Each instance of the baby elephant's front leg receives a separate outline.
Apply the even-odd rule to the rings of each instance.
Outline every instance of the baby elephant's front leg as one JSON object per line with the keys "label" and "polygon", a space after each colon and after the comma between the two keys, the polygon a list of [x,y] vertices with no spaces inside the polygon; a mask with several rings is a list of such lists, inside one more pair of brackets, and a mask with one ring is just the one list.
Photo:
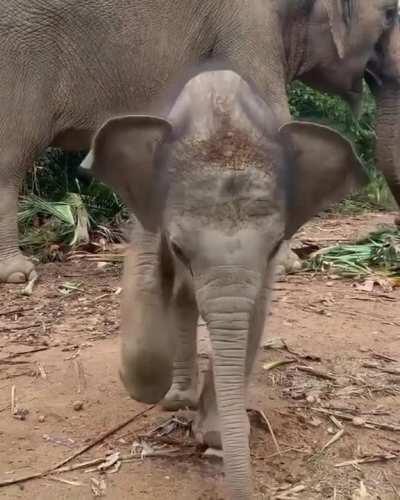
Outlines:
{"label": "baby elephant's front leg", "polygon": [[176,350],[174,364],[172,386],[160,405],[167,411],[175,411],[179,409],[195,409],[197,406],[197,366],[196,361],[197,347],[196,338],[198,315],[197,307],[192,292],[183,284],[179,289],[174,299],[171,309],[171,323],[176,332]]}

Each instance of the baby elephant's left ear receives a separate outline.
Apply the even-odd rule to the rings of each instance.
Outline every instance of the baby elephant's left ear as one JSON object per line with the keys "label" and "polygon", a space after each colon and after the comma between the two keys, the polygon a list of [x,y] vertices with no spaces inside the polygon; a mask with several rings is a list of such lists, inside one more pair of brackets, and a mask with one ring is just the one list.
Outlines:
{"label": "baby elephant's left ear", "polygon": [[322,210],[334,203],[341,201],[352,192],[367,183],[368,177],[351,143],[338,133],[328,127],[306,122],[291,122],[280,128],[280,133],[283,139],[284,146],[293,152],[287,156],[290,163],[287,170],[289,190],[287,198],[288,202],[287,211],[286,236],[290,237],[308,220]]}

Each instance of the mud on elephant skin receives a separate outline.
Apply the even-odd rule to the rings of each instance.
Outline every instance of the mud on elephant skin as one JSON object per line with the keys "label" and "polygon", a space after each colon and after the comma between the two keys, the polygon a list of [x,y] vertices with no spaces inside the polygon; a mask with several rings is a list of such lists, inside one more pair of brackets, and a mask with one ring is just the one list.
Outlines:
{"label": "mud on elephant skin", "polygon": [[228,488],[232,500],[250,500],[252,492],[247,415],[245,405],[246,389],[258,347],[273,279],[276,256],[282,243],[319,210],[340,199],[365,180],[365,175],[350,143],[331,129],[309,123],[291,122],[280,128],[271,109],[242,78],[232,71],[203,72],[191,80],[179,95],[167,117],[139,116],[133,115],[111,119],[98,132],[93,143],[92,166],[94,174],[117,190],[139,219],[131,249],[125,264],[122,330],[122,359],[121,376],[132,398],[149,403],[163,401],[164,407],[196,406],[196,325],[200,314],[207,324],[212,346],[212,370],[200,392],[195,433],[201,440],[214,447],[222,443]]}
{"label": "mud on elephant skin", "polygon": [[100,0],[43,2],[39,0],[0,0],[3,23],[0,29],[2,51],[0,69],[0,108],[2,115],[0,131],[0,282],[21,281],[30,275],[33,265],[22,257],[18,248],[17,207],[18,190],[26,170],[38,154],[51,144],[73,150],[89,148],[93,134],[106,119],[128,112],[165,114],[158,104],[158,97],[178,76],[185,80],[187,68],[207,59],[224,59],[241,75],[252,79],[261,95],[273,108],[280,126],[291,119],[285,87],[294,79],[300,79],[318,88],[338,94],[355,105],[360,97],[364,72],[374,84],[378,108],[378,166],[383,172],[396,199],[400,201],[400,173],[398,147],[400,95],[399,91],[400,55],[397,49],[400,39],[396,0],[202,0],[180,0],[168,3],[163,0],[129,1]]}

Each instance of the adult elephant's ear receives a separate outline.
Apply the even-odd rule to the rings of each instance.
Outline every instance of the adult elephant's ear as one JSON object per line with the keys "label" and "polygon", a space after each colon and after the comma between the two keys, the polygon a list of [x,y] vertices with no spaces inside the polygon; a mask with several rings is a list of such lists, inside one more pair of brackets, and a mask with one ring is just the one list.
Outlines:
{"label": "adult elephant's ear", "polygon": [[172,131],[172,125],[166,120],[160,117],[131,115],[111,119],[102,126],[94,138],[91,154],[91,167],[95,176],[115,190],[146,228],[153,230],[159,225],[165,194],[164,190],[159,190],[159,178],[156,180],[156,170],[162,168],[162,159],[160,153],[161,146],[168,138]]}
{"label": "adult elephant's ear", "polygon": [[349,35],[354,6],[353,5],[354,0],[322,0],[324,6],[328,14],[330,27],[332,35],[338,54],[341,59],[344,57],[347,41]]}
{"label": "adult elephant's ear", "polygon": [[288,167],[285,174],[289,176],[286,183],[287,189],[287,213],[286,236],[290,237],[308,220],[322,210],[332,204],[343,200],[346,196],[366,183],[368,179],[361,162],[357,156],[351,143],[338,133],[328,127],[306,122],[292,122],[283,126],[280,131],[284,146],[288,152]]}

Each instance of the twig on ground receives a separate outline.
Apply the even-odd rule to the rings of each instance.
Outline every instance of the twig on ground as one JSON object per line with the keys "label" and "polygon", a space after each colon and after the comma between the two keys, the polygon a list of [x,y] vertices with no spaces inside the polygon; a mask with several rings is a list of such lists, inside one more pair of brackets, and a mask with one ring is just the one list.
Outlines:
{"label": "twig on ground", "polygon": [[280,454],[281,450],[278,442],[275,435],[274,431],[270,422],[264,411],[259,409],[252,409],[261,419],[262,421],[266,426],[271,435],[273,441],[278,454]]}
{"label": "twig on ground", "polygon": [[86,384],[86,379],[84,369],[81,361],[77,359],[73,359],[76,374],[77,382],[77,392],[79,395],[82,391],[82,389],[86,389],[87,383]]}
{"label": "twig on ground", "polygon": [[4,311],[0,312],[0,316],[6,316],[12,314],[16,314],[22,312],[29,311],[34,309],[34,306],[29,306],[27,307],[18,307],[14,308]]}
{"label": "twig on ground", "polygon": [[69,466],[62,467],[53,472],[58,474],[61,473],[69,472],[77,470],[91,466],[95,466],[104,463],[106,459],[103,457],[104,458],[99,458],[92,460],[84,462],[81,462],[77,464]]}
{"label": "twig on ground", "polygon": [[368,362],[366,362],[362,364],[363,367],[380,371],[384,373],[390,374],[393,375],[400,375],[400,368],[388,368],[382,367],[377,364]]}
{"label": "twig on ground", "polygon": [[16,393],[16,387],[14,384],[11,388],[11,415],[14,415],[16,411],[15,401]]}
{"label": "twig on ground", "polygon": [[390,478],[386,471],[383,471],[383,475],[386,480],[389,484],[393,490],[393,491],[398,499],[400,499],[400,493],[399,491],[394,484]]}
{"label": "twig on ground", "polygon": [[5,480],[0,482],[0,488],[24,482],[35,479],[42,478],[52,473],[56,473],[58,470],[73,460],[102,442],[113,434],[117,432],[150,411],[155,408],[155,404],[149,407],[131,417],[120,424],[105,432],[73,454],[54,466],[44,471],[37,473],[28,474],[19,478]]}
{"label": "twig on ground", "polygon": [[49,475],[49,476],[46,477],[49,479],[58,482],[73,486],[83,486],[83,484],[78,482],[72,481],[54,476]]}
{"label": "twig on ground", "polygon": [[321,452],[325,451],[328,448],[338,441],[344,434],[345,431],[344,428],[341,428],[326,444],[322,447]]}
{"label": "twig on ground", "polygon": [[339,430],[342,429],[343,429],[343,425],[335,416],[331,415],[329,417],[330,419],[333,423]]}
{"label": "twig on ground", "polygon": [[297,365],[295,368],[306,373],[313,375],[319,378],[328,379],[326,380],[336,381],[336,377],[332,375],[322,371],[309,366],[301,365]]}
{"label": "twig on ground", "polygon": [[279,367],[282,366],[293,363],[297,360],[291,359],[292,360],[287,359],[285,360],[280,360],[273,362],[263,364],[263,368],[265,371],[269,371]]}
{"label": "twig on ground", "polygon": [[304,485],[298,485],[296,486],[291,488],[277,495],[273,495],[272,499],[277,500],[289,500],[295,496],[299,493],[303,492],[306,488]]}
{"label": "twig on ground", "polygon": [[42,379],[47,379],[47,374],[44,367],[41,363],[38,363],[37,365],[37,369],[38,373]]}
{"label": "twig on ground", "polygon": [[393,460],[399,458],[400,455],[396,454],[390,454],[392,453],[385,455],[379,455],[367,457],[360,459],[356,459],[344,462],[337,464],[334,465],[335,468],[339,468],[349,466],[354,466],[367,463],[375,463],[377,462]]}
{"label": "twig on ground", "polygon": [[21,356],[28,355],[39,352],[48,350],[50,348],[46,346],[42,346],[44,347],[40,347],[32,349],[27,351],[23,351],[15,353],[10,354],[3,360],[8,360],[16,358]]}
{"label": "twig on ground", "polygon": [[11,325],[6,325],[2,327],[5,331],[7,331],[11,332],[15,330],[18,331],[23,330],[27,330],[31,328],[35,328],[41,326],[41,323],[37,322],[33,323],[20,325],[18,324],[10,326]]}
{"label": "twig on ground", "polygon": [[399,363],[400,361],[391,357],[388,356],[384,354],[374,352],[370,354],[377,359],[381,359],[388,362],[392,362]]}
{"label": "twig on ground", "polygon": [[[369,420],[365,420],[363,425],[356,425],[359,427],[372,428],[391,431],[396,432],[400,432],[400,427],[392,424],[386,423],[382,423],[374,421]],[[348,421],[353,422],[354,418],[358,418],[351,415],[347,415],[343,413],[328,410],[321,408],[316,408],[312,407],[311,410],[320,413],[330,416],[332,415],[338,418]]]}

